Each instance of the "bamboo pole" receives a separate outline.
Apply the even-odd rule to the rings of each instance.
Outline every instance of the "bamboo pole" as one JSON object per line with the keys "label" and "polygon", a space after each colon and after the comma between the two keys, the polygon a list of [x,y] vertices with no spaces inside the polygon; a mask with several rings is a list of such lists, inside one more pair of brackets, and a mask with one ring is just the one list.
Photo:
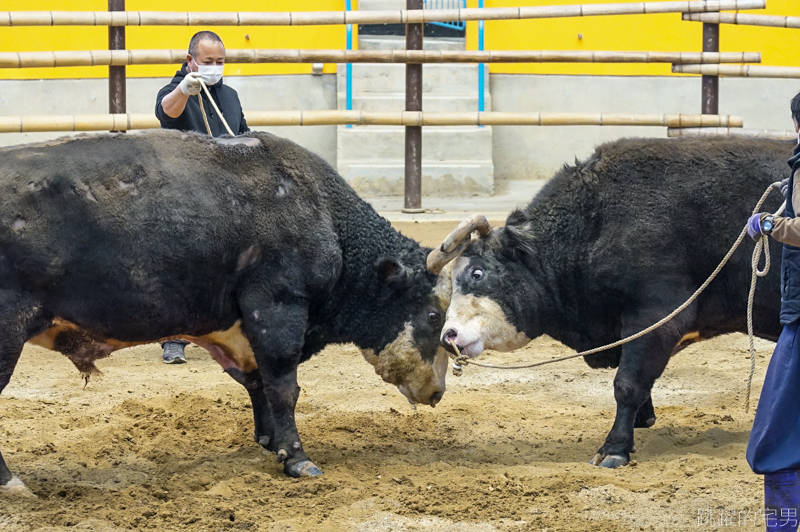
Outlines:
{"label": "bamboo pole", "polygon": [[[320,111],[284,111],[270,112],[250,111],[245,114],[249,126],[263,126],[366,125],[409,126],[483,126],[504,125],[558,126],[630,126],[693,127],[742,127],[742,117],[725,115],[635,114],[616,114],[546,113],[464,112],[442,113],[401,111],[395,112],[372,112],[324,110]],[[156,129],[160,127],[158,120],[149,114],[111,114],[105,115],[49,115],[27,116],[0,116],[0,133],[14,133],[56,131],[122,131],[144,129]]]}
{"label": "bamboo pole", "polygon": [[694,74],[735,77],[770,78],[800,78],[800,67],[748,66],[750,65],[673,65],[672,69],[673,73]]}
{"label": "bamboo pole", "polygon": [[403,24],[462,21],[528,19],[684,12],[688,13],[727,10],[760,9],[765,7],[765,0],[685,0],[680,1],[516,7],[502,8],[429,9],[422,10],[303,12],[175,12],[141,11],[114,12],[94,11],[12,11],[0,12],[0,26],[193,26],[284,26],[307,25],[380,24]]}
{"label": "bamboo pole", "polygon": [[0,116],[0,133],[49,132],[78,131],[124,131],[142,129],[153,129],[161,127],[159,121],[150,114],[108,114],[106,115],[47,115],[25,116]]}
{"label": "bamboo pole", "polygon": [[797,135],[794,131],[784,130],[748,129],[738,128],[712,127],[710,128],[668,128],[667,133],[668,137],[688,137],[719,136],[728,136],[748,138],[759,138],[792,141],[797,142]]}
{"label": "bamboo pole", "polygon": [[754,26],[758,26],[800,29],[800,17],[759,15],[748,14],[718,13],[709,12],[707,13],[683,13],[683,20],[688,21],[694,21],[707,23],[749,25]]}
{"label": "bamboo pole", "polygon": [[[436,50],[428,51],[385,50],[288,50],[227,50],[226,63],[235,63],[665,63],[682,64],[759,63],[761,59],[760,53],[751,52],[706,53],[688,52],[616,52],[594,51],[569,52],[555,51],[451,51]],[[179,64],[186,60],[186,50],[95,50],[91,51],[12,52],[0,52],[0,68],[21,68],[171,64]]]}

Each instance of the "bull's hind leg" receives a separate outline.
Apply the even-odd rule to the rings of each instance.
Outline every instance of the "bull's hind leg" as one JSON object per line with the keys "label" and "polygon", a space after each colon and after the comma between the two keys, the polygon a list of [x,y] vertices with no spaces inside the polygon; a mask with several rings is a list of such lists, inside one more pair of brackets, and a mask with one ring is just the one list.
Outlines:
{"label": "bull's hind leg", "polygon": [[[0,379],[0,394],[7,385],[18,361],[25,341],[46,329],[49,323],[38,306],[20,294],[5,290],[0,290]],[[13,495],[35,497],[21,481],[11,473],[0,453],[0,495]]]}
{"label": "bull's hind leg", "polygon": [[[610,468],[614,468],[626,465],[630,460],[630,454],[634,449],[634,430],[638,412],[642,410],[642,417],[649,416],[652,410],[651,391],[655,380],[661,375],[669,360],[673,348],[694,318],[694,306],[691,306],[667,324],[647,335],[623,346],[621,359],[614,381],[614,391],[617,407],[615,422],[604,443],[591,461],[592,464]],[[622,331],[623,337],[639,332],[663,317],[665,308],[670,309],[679,306],[680,300],[677,304],[665,303],[650,311],[639,310],[636,315],[626,318]]]}

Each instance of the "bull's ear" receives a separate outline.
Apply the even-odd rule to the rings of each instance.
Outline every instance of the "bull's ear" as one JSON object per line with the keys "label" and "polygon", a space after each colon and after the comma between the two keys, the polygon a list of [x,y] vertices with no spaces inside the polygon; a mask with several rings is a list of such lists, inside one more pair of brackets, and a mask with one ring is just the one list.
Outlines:
{"label": "bull's ear", "polygon": [[406,267],[396,260],[391,258],[380,258],[376,264],[376,268],[379,280],[383,283],[387,284],[393,288],[401,288],[406,285],[410,275],[410,271]]}
{"label": "bull's ear", "polygon": [[502,245],[500,249],[500,253],[509,260],[517,262],[523,260],[526,253],[530,253],[529,244],[526,239],[524,233],[516,226],[507,226],[503,228]]}

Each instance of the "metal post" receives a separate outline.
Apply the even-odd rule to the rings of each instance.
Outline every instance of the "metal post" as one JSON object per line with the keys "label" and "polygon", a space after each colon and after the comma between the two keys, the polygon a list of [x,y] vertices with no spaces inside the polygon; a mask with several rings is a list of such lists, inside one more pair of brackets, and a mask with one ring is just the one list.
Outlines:
{"label": "metal post", "polygon": [[[405,196],[403,212],[415,213],[424,212],[421,206],[422,142],[422,126],[407,126],[405,134]],[[423,64],[406,64],[406,111],[422,111],[422,82]],[[406,50],[423,50],[423,24],[407,24],[406,29]],[[407,0],[407,10],[418,10],[423,9],[423,0]]]}
{"label": "metal post", "polygon": [[[126,114],[126,67],[124,66],[109,66],[109,112],[112,114]],[[109,44],[109,50],[125,50],[125,26],[108,26]],[[109,11],[125,11],[125,0],[109,0],[108,5]]]}
{"label": "metal post", "polygon": [[[702,106],[701,110],[702,114],[711,114],[715,115],[719,114],[719,77],[702,75]],[[719,52],[719,24],[703,23],[703,52]]]}

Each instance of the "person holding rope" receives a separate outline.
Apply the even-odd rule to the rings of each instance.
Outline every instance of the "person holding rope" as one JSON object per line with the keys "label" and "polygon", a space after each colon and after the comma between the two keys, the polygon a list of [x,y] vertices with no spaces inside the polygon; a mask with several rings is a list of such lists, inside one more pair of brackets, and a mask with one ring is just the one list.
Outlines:
{"label": "person holding rope", "polygon": [[[225,59],[225,49],[222,40],[216,33],[209,31],[200,31],[191,38],[186,61],[167,86],[163,87],[158,93],[155,112],[162,128],[207,133],[209,128],[212,136],[217,137],[226,133],[222,118],[215,111],[200,83],[202,79],[235,136],[249,131],[237,92],[232,88],[224,84],[222,78]],[[203,106],[205,113],[201,110],[200,99],[204,99]]]}
{"label": "person holding rope", "polygon": [[[783,328],[769,364],[748,444],[746,458],[755,473],[764,475],[764,502],[767,531],[797,531],[800,518],[800,219],[800,185],[797,180],[800,175],[800,136],[792,157],[788,162],[791,168],[790,176],[781,185],[787,200],[784,216],[776,216],[766,213],[755,214],[747,222],[748,235],[757,240],[766,235],[784,244],[781,265],[781,303],[780,320]],[[800,134],[800,92],[792,100],[790,106],[796,133]]]}
{"label": "person holding rope", "polygon": [[[222,78],[225,59],[225,49],[222,40],[216,33],[209,31],[200,31],[191,38],[186,59],[169,84],[162,88],[157,95],[155,112],[162,128],[197,132],[217,137],[227,133],[222,117],[217,113],[208,98],[210,94],[234,134],[241,134],[249,131],[237,93],[234,89],[223,84]],[[178,364],[186,362],[184,349],[188,342],[178,340],[163,343],[163,363]],[[200,79],[207,85],[208,93],[203,91]],[[205,100],[201,108],[200,98]]]}

